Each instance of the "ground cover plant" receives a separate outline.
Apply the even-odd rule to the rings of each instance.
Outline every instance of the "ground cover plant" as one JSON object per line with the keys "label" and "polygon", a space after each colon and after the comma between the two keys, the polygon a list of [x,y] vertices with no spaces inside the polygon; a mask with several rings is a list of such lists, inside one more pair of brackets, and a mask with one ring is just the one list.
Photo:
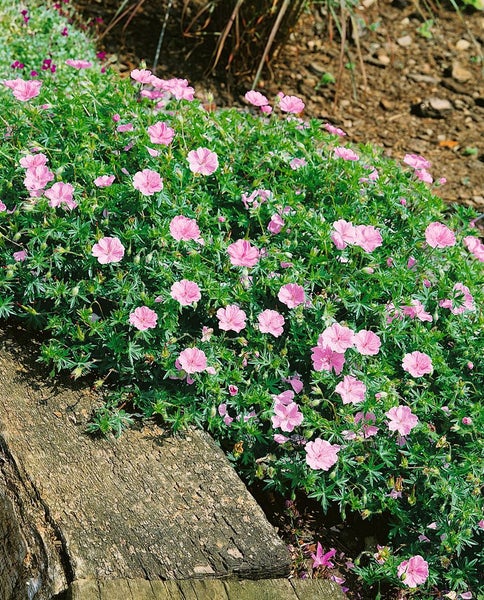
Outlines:
{"label": "ground cover plant", "polygon": [[[161,80],[141,66],[123,81],[105,69],[91,43],[62,17],[65,3],[19,5],[0,0],[0,136],[0,317],[18,319],[46,334],[40,357],[56,373],[68,370],[75,379],[86,376],[107,400],[104,408],[93,417],[91,431],[120,432],[136,414],[159,419],[176,430],[193,423],[206,428],[220,441],[241,474],[287,495],[302,490],[327,508],[337,505],[342,515],[355,510],[365,518],[385,514],[390,527],[389,544],[355,558],[355,570],[368,585],[389,584],[419,598],[438,596],[470,598],[479,594],[484,518],[482,501],[483,277],[484,247],[478,235],[478,215],[465,206],[446,209],[435,193],[443,182],[423,157],[407,154],[399,164],[385,159],[378,148],[349,146],[342,130],[317,120],[305,121],[303,99],[282,94],[272,100],[253,90],[246,95],[247,109],[205,110],[186,80]],[[332,558],[319,547],[313,563],[323,571]]]}

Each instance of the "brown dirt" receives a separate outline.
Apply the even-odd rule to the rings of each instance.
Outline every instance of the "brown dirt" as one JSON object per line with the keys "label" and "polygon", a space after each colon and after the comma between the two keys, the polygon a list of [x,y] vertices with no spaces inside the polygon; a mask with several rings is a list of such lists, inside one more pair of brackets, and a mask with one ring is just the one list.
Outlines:
{"label": "brown dirt", "polygon": [[[481,211],[484,207],[484,86],[483,71],[484,13],[467,9],[460,15],[450,6],[437,8],[433,3],[404,0],[364,0],[354,11],[354,20],[347,19],[348,29],[346,48],[341,60],[341,45],[335,19],[327,17],[326,3],[315,3],[311,12],[305,13],[288,40],[272,59],[257,87],[272,99],[279,91],[300,96],[306,101],[305,115],[322,118],[344,128],[350,140],[383,146],[387,155],[399,160],[407,153],[422,154],[433,163],[432,173],[435,179],[445,177],[448,183],[437,192],[447,201],[474,205]],[[186,77],[204,100],[213,97],[217,107],[241,102],[243,94],[252,86],[252,76],[226,72],[222,59],[216,74],[207,74],[216,37],[210,30],[210,23],[202,33],[208,15],[204,13],[190,29],[190,36],[184,35],[197,7],[205,3],[200,0],[174,0],[161,50],[157,74],[161,77]],[[131,11],[104,35],[106,29],[120,4],[119,0],[73,0],[86,22],[100,17],[103,21],[94,25],[101,37],[100,46],[114,56],[116,68],[125,73],[138,66],[141,60],[152,66],[168,0],[129,1],[126,5]],[[336,78],[336,83],[324,84],[325,73]],[[183,4],[189,6],[182,23],[181,14]],[[229,38],[226,48],[235,42]]]}

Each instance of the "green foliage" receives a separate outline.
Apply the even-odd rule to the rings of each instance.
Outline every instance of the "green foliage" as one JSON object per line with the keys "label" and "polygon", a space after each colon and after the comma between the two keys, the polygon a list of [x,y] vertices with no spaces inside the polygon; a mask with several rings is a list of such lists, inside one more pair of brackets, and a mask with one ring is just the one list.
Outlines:
{"label": "green foliage", "polygon": [[[436,585],[440,590],[477,590],[482,548],[483,415],[480,405],[484,385],[482,264],[463,241],[478,243],[474,211],[464,207],[445,208],[432,186],[417,179],[425,173],[395,164],[371,146],[356,148],[358,161],[340,158],[342,140],[315,120],[307,121],[282,113],[276,101],[272,116],[234,108],[210,113],[200,103],[163,96],[157,110],[137,83],[102,72],[90,43],[72,28],[62,36],[66,22],[55,11],[31,4],[27,25],[16,7],[1,0],[0,71],[5,79],[30,78],[30,70],[37,70],[42,84],[40,95],[22,103],[5,85],[0,87],[0,199],[5,207],[0,213],[0,318],[13,316],[49,334],[39,356],[54,372],[68,370],[75,379],[90,375],[108,400],[90,424],[93,432],[118,434],[133,420],[127,405],[144,417],[158,417],[176,430],[193,423],[207,428],[224,445],[239,471],[249,480],[260,479],[286,495],[301,489],[327,507],[358,511],[364,518],[388,514],[391,546],[382,565],[364,553],[356,565],[366,582],[387,581],[404,588],[396,569],[403,559],[422,554],[431,567],[428,582],[418,589],[420,599]],[[381,339],[380,352],[365,354],[348,347],[342,373],[317,368],[310,357],[322,333],[337,322],[356,332],[371,331]],[[42,191],[31,196],[25,185],[26,170],[19,161],[43,153],[55,178],[44,187],[61,182],[73,185],[75,206],[53,205]],[[382,241],[369,250],[354,241],[337,248],[332,239],[341,220],[376,230]],[[293,399],[304,418],[292,431],[273,422],[276,399],[291,390],[291,385],[303,385]],[[337,461],[329,470],[311,468],[306,459],[306,443],[319,438],[340,447]],[[419,421],[404,439],[388,429],[388,412],[398,405],[408,407]],[[218,168],[210,175],[192,173],[187,156],[199,147],[218,154]],[[100,264],[92,249],[104,237],[118,238],[125,249],[121,261]],[[227,249],[239,239],[248,240],[259,252],[254,266],[234,266]],[[162,176],[164,189],[146,196],[134,187],[134,176],[146,168]],[[432,372],[414,377],[402,366],[404,356],[417,350],[432,358]],[[181,215],[198,223],[200,238],[177,241],[169,231],[173,219]],[[433,248],[425,238],[428,225],[443,222],[455,234],[456,242]],[[348,374],[365,385],[364,399],[344,403],[336,388]],[[198,284],[201,298],[184,306],[173,296],[172,285],[185,279]],[[234,305],[245,312],[245,327],[222,330],[217,312]],[[203,352],[209,369],[180,370],[181,353],[194,347]],[[176,134],[168,146],[151,143],[147,128],[163,120]],[[262,331],[258,316],[270,309],[285,317],[280,335]],[[280,299],[281,287],[294,283],[304,290],[305,300],[292,307]],[[142,306],[157,314],[157,326],[139,330],[131,316]],[[378,431],[369,436],[357,412],[372,413]],[[89,69],[76,69],[64,63],[72,57],[93,62]],[[111,187],[98,187],[93,180],[110,173],[116,177]],[[468,287],[474,306],[465,306],[456,284]],[[417,301],[424,307],[428,318],[411,317]],[[41,67],[48,56],[58,66],[54,73]],[[275,216],[281,231],[267,230]],[[14,60],[25,66],[13,71]]]}

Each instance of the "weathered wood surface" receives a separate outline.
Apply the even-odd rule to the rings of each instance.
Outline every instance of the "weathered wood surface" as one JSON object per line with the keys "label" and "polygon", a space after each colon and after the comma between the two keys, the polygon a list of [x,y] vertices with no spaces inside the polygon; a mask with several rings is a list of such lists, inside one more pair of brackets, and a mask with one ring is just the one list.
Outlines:
{"label": "weathered wood surface", "polygon": [[118,600],[122,599],[137,600],[341,600],[345,597],[337,583],[322,579],[308,580],[295,580],[281,579],[254,581],[225,581],[210,579],[209,580],[171,581],[122,580],[100,581],[77,581],[72,584],[66,596],[66,600]]}
{"label": "weathered wood surface", "polygon": [[243,579],[274,578],[287,576],[290,565],[287,550],[216,444],[204,432],[194,431],[179,437],[168,437],[155,423],[124,433],[119,440],[95,439],[84,434],[84,427],[98,398],[87,389],[56,387],[25,359],[26,346],[18,347],[9,336],[0,335],[0,548],[0,600],[23,600],[29,596],[26,590],[39,588],[34,600],[50,598],[75,580],[120,578],[158,580],[237,577]]}

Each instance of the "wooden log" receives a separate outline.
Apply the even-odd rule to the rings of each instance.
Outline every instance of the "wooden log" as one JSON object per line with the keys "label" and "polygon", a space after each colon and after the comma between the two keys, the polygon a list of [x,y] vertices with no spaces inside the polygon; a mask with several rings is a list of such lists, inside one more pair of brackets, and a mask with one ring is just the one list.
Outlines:
{"label": "wooden log", "polygon": [[0,599],[5,600],[25,599],[28,587],[38,589],[35,600],[54,597],[76,579],[121,579],[176,580],[236,577],[246,579],[283,577],[289,573],[290,561],[286,548],[215,442],[203,431],[193,431],[172,438],[155,422],[127,431],[117,440],[91,437],[85,434],[85,427],[94,406],[101,400],[87,388],[55,385],[26,359],[27,348],[18,346],[9,336],[0,336],[0,508]]}

